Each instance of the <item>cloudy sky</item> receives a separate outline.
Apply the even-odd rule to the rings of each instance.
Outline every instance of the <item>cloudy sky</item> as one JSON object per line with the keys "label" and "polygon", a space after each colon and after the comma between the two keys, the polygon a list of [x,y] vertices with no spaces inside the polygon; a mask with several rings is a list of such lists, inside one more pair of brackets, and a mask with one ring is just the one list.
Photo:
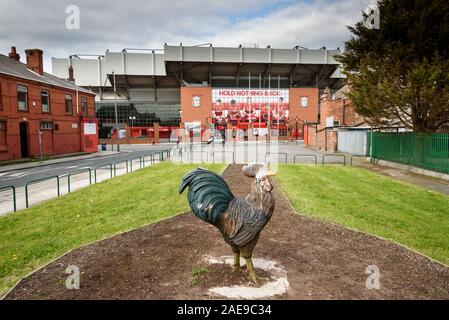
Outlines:
{"label": "cloudy sky", "polygon": [[[46,71],[51,71],[50,57],[66,57],[71,54],[103,54],[106,50],[119,51],[125,48],[162,48],[163,43],[193,45],[212,42],[214,46],[237,46],[242,43],[257,43],[261,47],[269,46],[283,48],[290,48],[299,45],[309,48],[319,48],[323,46],[329,48],[344,47],[343,42],[350,36],[345,25],[352,25],[361,19],[362,11],[374,0],[186,0],[181,1],[167,0],[101,0],[97,1],[81,0],[0,0],[0,53],[7,54],[12,44],[16,46],[23,62],[25,48],[43,48]],[[69,5],[76,5],[79,9],[79,29],[67,29],[66,22],[69,15],[65,12]],[[69,17],[69,23],[74,21]]]}

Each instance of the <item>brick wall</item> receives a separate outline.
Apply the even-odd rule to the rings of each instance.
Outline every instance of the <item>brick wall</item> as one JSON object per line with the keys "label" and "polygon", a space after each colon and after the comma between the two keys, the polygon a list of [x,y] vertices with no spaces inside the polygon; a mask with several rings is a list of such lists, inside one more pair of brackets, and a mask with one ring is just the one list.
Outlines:
{"label": "brick wall", "polygon": [[[290,123],[293,123],[297,116],[300,121],[305,122],[318,122],[318,106],[319,92],[318,88],[290,88],[289,93],[289,115]],[[307,97],[308,102],[308,106],[306,107],[301,106],[301,97]]]}
{"label": "brick wall", "polygon": [[[0,121],[6,122],[6,143],[7,147],[5,151],[0,151],[0,160],[11,160],[21,158],[21,150],[19,124],[23,122],[27,123],[28,137],[29,155],[36,157],[39,155],[39,128],[42,121],[53,122],[53,130],[43,130],[42,140],[43,152],[46,155],[53,155],[78,152],[82,151],[81,144],[81,115],[77,114],[76,97],[76,91],[59,87],[52,86],[11,76],[0,74]],[[23,111],[18,110],[17,94],[17,85],[21,84],[27,87],[28,93],[28,111]],[[95,118],[94,104],[95,95],[78,92],[78,110],[81,114],[81,97],[86,97],[88,102],[88,117]],[[49,91],[50,108],[50,112],[42,112],[41,94],[41,90]],[[65,109],[65,95],[69,93],[72,97],[73,115],[67,115]]]}
{"label": "brick wall", "polygon": [[[332,127],[326,128],[326,119],[329,117],[333,117],[334,122],[339,122],[339,126],[355,126],[364,122],[363,117],[357,114],[353,108],[350,100],[345,98],[333,99],[332,98],[329,91],[325,91],[321,97],[320,122],[317,126],[317,130],[314,126],[308,126],[308,146],[315,149],[333,152],[338,150],[338,132],[336,128]],[[315,141],[315,136],[317,137]]]}
{"label": "brick wall", "polygon": [[351,101],[348,99],[338,99],[334,100],[330,99],[325,99],[321,101],[321,112],[320,125],[325,126],[327,117],[333,116],[335,121],[339,121],[341,126],[353,126],[359,123],[363,122],[363,118],[358,115],[353,109]]}
{"label": "brick wall", "polygon": [[[182,110],[181,119],[181,123],[190,122],[194,122],[199,121],[204,127],[207,121],[211,122],[212,110],[212,91],[211,87],[181,87],[181,112]],[[195,107],[191,104],[194,96],[200,97],[200,107]]]}

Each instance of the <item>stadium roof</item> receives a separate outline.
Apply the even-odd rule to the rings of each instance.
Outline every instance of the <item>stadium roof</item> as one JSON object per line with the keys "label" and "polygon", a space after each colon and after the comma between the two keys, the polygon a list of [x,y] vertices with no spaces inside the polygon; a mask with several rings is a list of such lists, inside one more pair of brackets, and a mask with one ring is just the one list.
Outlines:
{"label": "stadium roof", "polygon": [[281,77],[283,81],[303,87],[308,86],[341,88],[344,83],[340,71],[340,65],[335,59],[335,55],[339,54],[340,50],[312,49],[297,47],[290,49],[261,48],[233,47],[193,46],[173,46],[165,45],[162,50],[142,49],[125,49],[120,52],[107,51],[104,55],[97,56],[93,59],[84,55],[74,55],[69,58],[52,58],[52,69],[55,76],[62,78],[68,78],[68,66],[72,64],[74,71],[74,76],[76,85],[97,87],[110,86],[112,82],[112,73],[115,71],[117,86],[142,87],[178,87],[188,85],[200,85],[204,83],[221,84],[229,85],[231,83],[239,86],[240,79],[259,78],[265,82],[268,77],[274,78]]}

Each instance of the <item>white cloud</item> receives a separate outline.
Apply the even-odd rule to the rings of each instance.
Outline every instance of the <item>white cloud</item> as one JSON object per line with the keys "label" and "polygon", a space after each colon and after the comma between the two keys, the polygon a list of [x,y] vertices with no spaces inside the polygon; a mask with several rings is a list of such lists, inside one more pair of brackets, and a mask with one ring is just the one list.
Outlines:
{"label": "white cloud", "polygon": [[[344,41],[350,36],[345,25],[352,25],[361,18],[361,11],[374,0],[331,1],[319,0],[314,1],[258,0],[193,0],[177,1],[157,0],[147,1],[129,0],[125,1],[113,0],[106,1],[70,0],[55,1],[47,0],[34,1],[30,0],[0,0],[0,31],[0,53],[7,54],[11,45],[16,45],[23,59],[24,49],[34,47],[43,48],[46,67],[49,71],[51,56],[66,57],[71,54],[80,53],[103,54],[106,49],[117,50],[127,47],[152,48],[161,48],[164,42],[171,44],[181,43],[188,45],[211,42],[215,45],[226,46],[236,46],[241,43],[259,43],[262,47],[269,44],[273,47],[290,48],[298,44],[306,47],[317,48],[324,46],[329,48],[342,47]],[[80,30],[66,30],[65,25],[66,14],[65,8],[72,4],[78,5],[81,13]]]}

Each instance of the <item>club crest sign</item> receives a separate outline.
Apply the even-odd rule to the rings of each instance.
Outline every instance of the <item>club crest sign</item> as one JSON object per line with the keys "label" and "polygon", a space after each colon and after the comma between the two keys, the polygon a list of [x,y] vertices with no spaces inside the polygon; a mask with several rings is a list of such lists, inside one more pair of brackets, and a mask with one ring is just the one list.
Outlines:
{"label": "club crest sign", "polygon": [[192,107],[197,108],[201,106],[201,97],[199,96],[193,96],[192,99]]}
{"label": "club crest sign", "polygon": [[300,103],[301,107],[307,107],[308,105],[308,97],[306,96],[302,96],[300,99]]}

